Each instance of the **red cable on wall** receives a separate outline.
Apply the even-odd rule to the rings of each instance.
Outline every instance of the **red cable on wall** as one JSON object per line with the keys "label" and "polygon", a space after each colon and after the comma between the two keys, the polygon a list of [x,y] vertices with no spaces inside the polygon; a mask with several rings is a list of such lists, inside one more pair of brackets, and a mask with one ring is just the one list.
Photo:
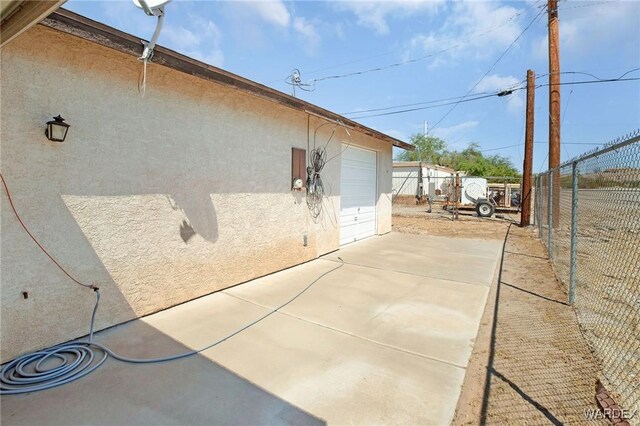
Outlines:
{"label": "red cable on wall", "polygon": [[72,276],[44,247],[35,237],[29,230],[25,224],[22,220],[15,207],[13,203],[12,197],[6,182],[1,172],[0,174],[0,178],[2,181],[4,188],[6,192],[9,203],[14,214],[22,227],[29,236],[48,258],[68,277],[74,282],[79,285],[96,290],[99,288],[92,284],[87,284],[83,283]]}

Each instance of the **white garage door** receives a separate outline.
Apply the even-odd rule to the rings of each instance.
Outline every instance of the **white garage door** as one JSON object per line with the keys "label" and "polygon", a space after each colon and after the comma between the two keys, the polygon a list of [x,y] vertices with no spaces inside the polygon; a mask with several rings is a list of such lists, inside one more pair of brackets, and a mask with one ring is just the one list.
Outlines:
{"label": "white garage door", "polygon": [[374,235],[376,231],[376,213],[375,209],[377,195],[376,152],[344,145],[343,146],[341,169],[341,201],[340,224],[340,245],[356,241]]}

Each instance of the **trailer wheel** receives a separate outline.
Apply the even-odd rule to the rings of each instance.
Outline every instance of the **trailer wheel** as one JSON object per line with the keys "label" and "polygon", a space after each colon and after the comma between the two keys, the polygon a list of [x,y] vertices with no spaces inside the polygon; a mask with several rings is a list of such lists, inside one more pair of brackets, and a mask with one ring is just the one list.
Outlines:
{"label": "trailer wheel", "polygon": [[482,201],[477,203],[475,209],[479,217],[490,217],[494,214],[495,210],[495,206],[491,203],[487,201]]}

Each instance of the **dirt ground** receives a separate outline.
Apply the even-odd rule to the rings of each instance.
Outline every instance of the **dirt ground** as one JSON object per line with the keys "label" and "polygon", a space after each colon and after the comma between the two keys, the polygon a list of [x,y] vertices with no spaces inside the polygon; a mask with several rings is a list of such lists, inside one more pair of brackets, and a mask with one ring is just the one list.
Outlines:
{"label": "dirt ground", "polygon": [[400,232],[464,238],[471,238],[503,240],[509,223],[519,223],[520,219],[519,214],[503,214],[501,218],[497,217],[487,218],[479,218],[473,212],[459,211],[458,221],[452,221],[452,213],[442,210],[439,206],[434,205],[431,213],[427,213],[428,205],[418,205],[393,205],[393,230]]}
{"label": "dirt ground", "polygon": [[[585,415],[586,409],[595,409],[595,386],[599,369],[580,331],[574,310],[567,303],[567,296],[556,278],[543,246],[532,228],[523,229],[514,224],[520,219],[512,216],[489,220],[466,215],[454,222],[447,212],[426,213],[424,206],[402,206],[394,210],[393,225],[395,231],[467,238],[504,239],[507,234],[503,264],[490,293],[470,362],[453,425],[495,424],[590,424]],[[608,421],[595,421],[594,424],[608,424]]]}

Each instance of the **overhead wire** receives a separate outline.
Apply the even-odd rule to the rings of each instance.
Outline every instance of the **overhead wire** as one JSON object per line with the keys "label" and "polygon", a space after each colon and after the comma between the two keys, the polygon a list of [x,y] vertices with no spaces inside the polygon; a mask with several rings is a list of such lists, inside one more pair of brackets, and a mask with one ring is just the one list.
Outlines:
{"label": "overhead wire", "polygon": [[[458,100],[463,98],[464,96],[460,95],[462,96],[458,96],[427,101],[406,104],[402,104],[393,106],[385,107],[374,108],[370,109],[345,112],[340,113],[340,115],[351,115],[372,112],[384,111],[394,109],[408,107],[433,104],[442,102]],[[480,95],[489,94],[493,95],[498,93],[498,91],[494,92],[479,92],[474,95]]]}
{"label": "overhead wire", "polygon": [[[497,65],[518,41],[541,17],[545,11],[543,7],[538,13],[510,44],[489,68],[483,75],[467,92],[463,98],[463,99],[473,92],[473,91],[493,70]],[[460,100],[451,107],[431,128],[433,131],[444,119],[464,100]]]}
{"label": "overhead wire", "polygon": [[[591,77],[598,81],[617,81],[622,79],[632,72],[640,71],[640,67],[636,67],[626,71],[618,77],[614,78],[605,78],[599,77],[590,72],[580,71],[562,71],[557,74],[561,75],[574,74],[586,75]],[[544,73],[536,76],[536,80],[547,77],[553,73]]]}
{"label": "overhead wire", "polygon": [[[419,107],[388,112],[384,113],[372,114],[355,117],[351,117],[351,119],[356,120],[364,118],[376,117],[383,116],[399,114],[430,109],[446,106],[475,101],[479,100],[498,96],[498,93],[478,96],[471,98],[461,99],[454,102],[442,103],[436,105],[432,105],[423,107]],[[523,90],[520,88],[514,89],[514,91],[519,90]],[[433,126],[429,131],[433,130]]]}
{"label": "overhead wire", "polygon": [[580,8],[591,7],[600,5],[605,4],[610,4],[614,2],[612,1],[600,1],[602,2],[588,3],[590,4],[573,5],[568,7],[566,6],[562,7],[558,7],[558,10],[568,10]]}
{"label": "overhead wire", "polygon": [[[504,96],[504,92],[511,92],[509,95],[516,91],[524,90],[526,87],[511,87],[506,89],[485,95],[470,98],[466,96],[459,97],[447,98],[440,100],[427,101],[413,104],[409,104],[386,107],[342,113],[342,115],[354,115],[360,113],[371,111],[385,111],[411,105],[420,105],[429,104],[429,106],[401,110],[378,114],[373,114],[354,117],[350,118],[354,120],[365,118],[399,114],[435,108],[469,102],[488,98],[496,96],[499,97]],[[636,78],[626,78],[604,79],[580,81],[566,82],[555,84],[560,86],[567,85],[574,85],[617,82],[638,81],[640,77]],[[535,86],[536,90],[538,88],[550,86],[550,84],[540,84]],[[458,101],[438,103],[447,99],[455,99]],[[434,130],[435,124],[430,130]]]}
{"label": "overhead wire", "polygon": [[[348,116],[366,113],[369,112],[376,112],[385,111],[414,106],[429,105],[438,104],[449,101],[463,100],[466,96],[460,95],[452,97],[432,100],[384,107],[380,107],[354,111],[345,112],[341,112],[340,115]],[[632,72],[639,71],[640,68],[635,68],[625,72],[620,76],[614,79],[607,79],[601,78],[591,73],[580,71],[565,71],[560,74],[584,74],[592,77],[598,81],[602,82],[619,81],[619,79],[624,79],[620,81],[628,81],[624,77]],[[523,80],[504,89],[491,92],[478,92],[474,93],[474,96],[483,95],[497,95],[512,90],[523,90],[527,87],[522,86],[527,80]],[[537,79],[550,75],[548,74],[543,74],[536,77]],[[448,104],[436,105],[441,106],[451,105],[456,102]],[[414,111],[412,110],[408,110],[407,112]]]}
{"label": "overhead wire", "polygon": [[542,87],[571,85],[592,84],[602,83],[619,82],[636,81],[640,80],[640,77],[636,77],[632,78],[620,78],[614,79],[592,80],[581,81],[567,82],[563,82],[554,84],[548,83],[544,84],[536,85],[536,89]]}
{"label": "overhead wire", "polygon": [[[503,146],[493,148],[485,149],[480,150],[480,152],[487,152],[500,150],[512,148],[522,146],[524,146],[524,143],[517,143],[519,144],[514,144]],[[567,145],[601,145],[601,143],[578,142],[562,142],[562,144]],[[534,144],[548,144],[548,142],[544,141],[534,141]]]}
{"label": "overhead wire", "polygon": [[[422,61],[468,45],[472,41],[480,37],[491,33],[507,25],[540,3],[539,1],[516,13],[504,22],[496,26],[481,30],[471,34],[474,37],[469,37],[458,43],[441,50],[416,58],[409,59],[390,64],[363,70],[340,74],[326,76],[309,80],[307,83],[301,83],[301,80],[296,83],[293,73],[285,79],[286,83],[292,85],[302,85],[309,86],[304,90],[311,91],[315,90],[315,83],[322,81],[357,76],[386,70]],[[338,67],[342,65],[337,65],[318,70],[311,71],[310,74],[324,70]],[[366,58],[362,60],[386,55],[382,54]],[[347,62],[342,64],[347,65],[361,60]],[[300,75],[299,69],[293,70],[298,72],[298,78]],[[310,90],[308,87],[312,87]]]}

